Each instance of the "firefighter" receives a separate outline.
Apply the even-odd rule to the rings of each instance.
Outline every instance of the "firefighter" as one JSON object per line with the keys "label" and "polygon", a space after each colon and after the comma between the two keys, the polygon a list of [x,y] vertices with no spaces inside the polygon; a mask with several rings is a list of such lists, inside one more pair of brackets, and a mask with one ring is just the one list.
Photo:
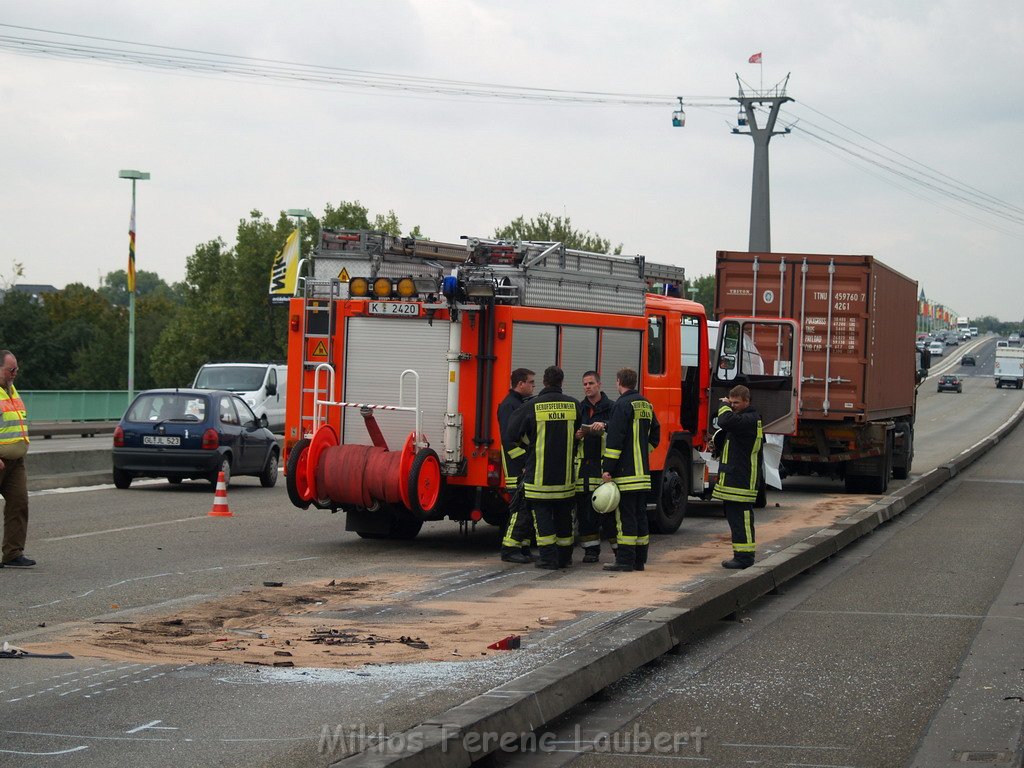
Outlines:
{"label": "firefighter", "polygon": [[521,483],[526,450],[515,444],[515,440],[509,433],[515,412],[522,407],[533,394],[535,385],[535,372],[525,368],[519,368],[512,371],[509,392],[498,406],[497,415],[502,445],[502,465],[506,490],[512,498],[509,508],[509,517],[502,543],[501,559],[506,562],[521,563],[532,562],[534,558],[530,552],[530,543],[533,533],[533,524]]}
{"label": "firefighter", "polygon": [[516,415],[510,430],[516,442],[527,449],[524,477],[525,496],[532,506],[537,542],[541,557],[536,567],[553,570],[570,566],[574,542],[572,514],[575,490],[573,474],[574,464],[575,434],[580,427],[580,406],[576,400],[562,392],[564,372],[554,365],[544,370],[542,391]]}
{"label": "firefighter", "polygon": [[753,564],[755,555],[755,536],[753,510],[761,480],[762,464],[763,425],[760,414],[751,406],[749,389],[741,384],[731,388],[728,398],[722,398],[717,418],[721,444],[721,462],[718,477],[711,497],[723,500],[726,517],[731,531],[733,558],[722,562],[723,567],[729,569],[745,569]]}
{"label": "firefighter", "polygon": [[610,540],[614,551],[615,543],[615,518],[611,515],[600,515],[594,511],[591,498],[593,492],[601,483],[601,464],[608,424],[614,402],[602,391],[599,374],[593,370],[583,373],[582,382],[585,397],[581,402],[581,427],[576,434],[578,442],[576,461],[576,505],[580,542],[584,550],[583,563],[598,563],[602,538]]}
{"label": "firefighter", "polygon": [[644,570],[649,549],[649,525],[646,506],[651,484],[649,453],[660,443],[660,426],[651,403],[637,391],[638,373],[627,367],[617,372],[617,385],[620,396],[612,411],[603,457],[603,480],[615,482],[622,496],[616,516],[618,529],[615,563],[605,565],[603,570],[616,571]]}

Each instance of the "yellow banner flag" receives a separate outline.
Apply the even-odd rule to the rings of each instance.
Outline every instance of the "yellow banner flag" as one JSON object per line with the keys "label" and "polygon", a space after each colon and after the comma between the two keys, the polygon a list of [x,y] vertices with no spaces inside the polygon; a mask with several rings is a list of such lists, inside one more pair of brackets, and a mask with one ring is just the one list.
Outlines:
{"label": "yellow banner flag", "polygon": [[299,244],[298,231],[296,228],[288,237],[282,250],[277,253],[271,266],[269,293],[273,300],[284,301],[294,295],[296,286],[299,257]]}

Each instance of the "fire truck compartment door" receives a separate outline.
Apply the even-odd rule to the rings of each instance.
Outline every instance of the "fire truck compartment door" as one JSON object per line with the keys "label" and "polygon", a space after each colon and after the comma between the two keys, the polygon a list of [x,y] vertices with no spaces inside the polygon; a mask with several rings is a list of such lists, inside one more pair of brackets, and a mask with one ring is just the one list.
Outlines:
{"label": "fire truck compartment door", "polygon": [[717,364],[712,373],[710,400],[713,413],[717,413],[720,399],[727,396],[731,388],[741,383],[751,390],[751,403],[761,413],[764,433],[786,435],[796,433],[799,392],[799,336],[797,323],[787,319],[724,318],[720,325],[717,349]]}
{"label": "fire truck compartment door", "polygon": [[[421,416],[421,428],[435,448],[441,445],[447,394],[448,365],[446,360],[449,338],[448,322],[436,322],[431,325],[414,319],[378,317],[350,317],[347,322],[343,399],[348,402],[399,406],[399,384],[401,372],[409,368],[418,372]],[[414,415],[410,412],[376,411],[374,415],[391,451],[400,449],[406,437],[414,429]],[[342,442],[349,444],[372,444],[363,419],[356,408],[344,408]],[[412,407],[415,403],[414,377],[406,377],[404,406]]]}

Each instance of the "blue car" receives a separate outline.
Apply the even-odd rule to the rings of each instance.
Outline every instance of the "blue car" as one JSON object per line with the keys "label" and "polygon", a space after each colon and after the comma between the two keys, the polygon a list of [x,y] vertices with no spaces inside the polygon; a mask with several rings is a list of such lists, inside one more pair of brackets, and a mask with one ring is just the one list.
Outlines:
{"label": "blue car", "polygon": [[135,398],[115,430],[112,455],[114,485],[120,489],[127,489],[135,477],[165,477],[174,485],[185,479],[205,479],[215,484],[221,471],[228,482],[232,475],[258,476],[263,487],[273,487],[277,482],[280,459],[280,448],[274,436],[240,397],[228,391],[185,389],[145,390]]}

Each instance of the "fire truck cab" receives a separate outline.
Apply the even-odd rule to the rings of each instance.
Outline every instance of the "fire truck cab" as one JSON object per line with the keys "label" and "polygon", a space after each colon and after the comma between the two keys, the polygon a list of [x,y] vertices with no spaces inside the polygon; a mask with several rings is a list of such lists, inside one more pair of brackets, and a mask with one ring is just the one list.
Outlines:
{"label": "fire truck cab", "polygon": [[[709,360],[707,319],[702,305],[676,296],[685,276],[682,267],[649,264],[643,257],[579,252],[551,242],[511,242],[477,239],[455,244],[393,237],[377,232],[324,229],[311,271],[290,303],[286,440],[286,486],[293,505],[346,512],[346,528],[366,538],[413,538],[424,522],[448,518],[464,525],[482,520],[500,526],[507,517],[496,407],[507,392],[512,370],[525,367],[538,373],[555,364],[565,371],[564,392],[580,399],[582,373],[595,369],[614,400],[616,370],[629,366],[640,373],[640,390],[654,405],[664,437],[650,459],[654,477],[648,512],[654,533],[672,533],[680,527],[691,493],[702,491],[707,474],[700,453],[707,444],[712,376]],[[786,381],[772,384],[786,392]]]}

